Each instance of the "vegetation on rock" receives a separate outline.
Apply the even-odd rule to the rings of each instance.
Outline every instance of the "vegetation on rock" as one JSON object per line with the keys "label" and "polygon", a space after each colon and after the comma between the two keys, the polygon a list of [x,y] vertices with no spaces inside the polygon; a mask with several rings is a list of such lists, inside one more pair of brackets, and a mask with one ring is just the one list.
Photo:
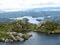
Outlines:
{"label": "vegetation on rock", "polygon": [[22,32],[26,32],[29,31],[27,32],[32,31],[41,32],[50,34],[53,33],[53,34],[56,33],[60,33],[60,23],[56,22],[48,21],[43,21],[41,24],[41,21],[38,25],[36,24],[29,23],[28,21],[21,20],[17,20],[15,21],[3,23],[0,23],[0,41],[8,42],[11,41],[9,42],[18,41],[23,41],[29,38],[31,35],[27,34],[22,34]]}
{"label": "vegetation on rock", "polygon": [[48,33],[60,33],[60,23],[48,21],[46,21],[40,25],[37,29],[38,31]]}

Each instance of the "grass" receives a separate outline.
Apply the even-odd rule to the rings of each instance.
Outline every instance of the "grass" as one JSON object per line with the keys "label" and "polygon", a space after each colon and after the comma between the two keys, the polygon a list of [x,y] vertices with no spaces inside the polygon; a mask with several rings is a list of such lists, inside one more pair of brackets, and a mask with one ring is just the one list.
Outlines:
{"label": "grass", "polygon": [[0,40],[1,38],[8,39],[12,39],[9,35],[4,32],[0,32]]}
{"label": "grass", "polygon": [[25,40],[29,38],[31,36],[27,34],[24,34],[23,37]]}

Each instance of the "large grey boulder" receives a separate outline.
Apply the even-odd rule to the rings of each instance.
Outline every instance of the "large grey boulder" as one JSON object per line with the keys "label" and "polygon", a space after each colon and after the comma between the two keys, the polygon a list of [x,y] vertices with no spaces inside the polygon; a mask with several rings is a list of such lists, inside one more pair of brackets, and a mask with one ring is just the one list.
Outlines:
{"label": "large grey boulder", "polygon": [[9,39],[5,39],[5,42],[9,42]]}
{"label": "large grey boulder", "polygon": [[21,37],[24,35],[21,33],[19,33],[18,36]]}
{"label": "large grey boulder", "polygon": [[16,39],[19,41],[24,41],[24,38],[22,38],[18,36],[16,36]]}

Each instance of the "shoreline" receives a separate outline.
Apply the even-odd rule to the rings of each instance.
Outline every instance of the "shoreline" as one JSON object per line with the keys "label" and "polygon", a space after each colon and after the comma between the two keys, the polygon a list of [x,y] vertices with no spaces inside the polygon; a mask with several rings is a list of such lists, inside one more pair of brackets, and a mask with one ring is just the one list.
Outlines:
{"label": "shoreline", "polygon": [[[22,42],[22,41],[28,40],[32,35],[29,35],[29,34],[22,34],[22,33],[17,33],[17,32],[7,32],[7,33],[4,33],[6,35],[6,37],[3,37],[4,35],[2,37],[0,37],[0,42]],[[9,38],[7,36],[9,36]],[[3,33],[2,33],[3,34]]]}
{"label": "shoreline", "polygon": [[21,32],[28,32],[32,31],[33,32],[37,32],[49,34],[58,34],[56,33],[60,34],[60,23],[48,21],[44,21],[38,24],[38,25],[30,23],[26,20],[16,20],[16,21],[5,23],[0,23],[0,43],[1,41],[4,42],[9,42],[20,41],[24,41],[29,39],[32,35],[31,35],[24,33]]}

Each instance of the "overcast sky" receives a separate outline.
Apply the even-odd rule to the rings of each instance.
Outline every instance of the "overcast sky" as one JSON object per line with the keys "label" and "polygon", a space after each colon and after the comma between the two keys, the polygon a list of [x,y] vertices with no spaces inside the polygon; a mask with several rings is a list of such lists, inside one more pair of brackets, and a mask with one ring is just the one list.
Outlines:
{"label": "overcast sky", "polygon": [[47,7],[60,7],[60,0],[0,0],[0,10],[12,10],[10,9],[15,10],[19,10],[31,8],[35,8],[40,7],[40,8]]}

